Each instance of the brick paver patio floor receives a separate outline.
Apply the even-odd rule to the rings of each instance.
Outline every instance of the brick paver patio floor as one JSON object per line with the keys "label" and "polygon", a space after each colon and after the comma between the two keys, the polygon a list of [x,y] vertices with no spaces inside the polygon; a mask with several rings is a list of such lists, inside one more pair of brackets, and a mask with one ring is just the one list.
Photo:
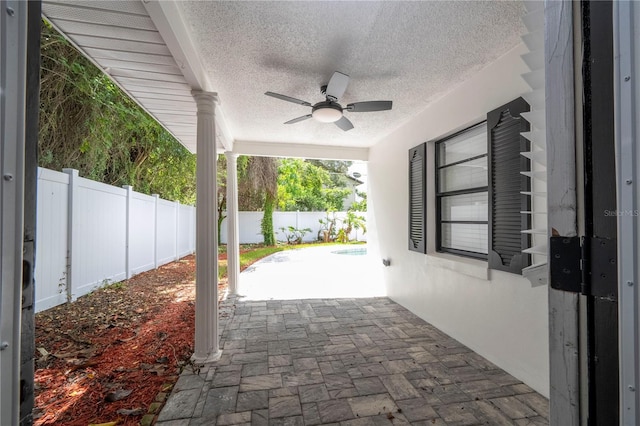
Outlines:
{"label": "brick paver patio floor", "polygon": [[283,301],[246,301],[230,298],[221,305],[221,345],[224,353],[219,361],[195,371],[188,369],[181,375],[158,418],[158,426],[217,425],[247,424],[260,425],[316,425],[320,424],[367,425],[411,424],[418,425],[548,425],[548,400],[524,384],[388,298],[291,300]]}

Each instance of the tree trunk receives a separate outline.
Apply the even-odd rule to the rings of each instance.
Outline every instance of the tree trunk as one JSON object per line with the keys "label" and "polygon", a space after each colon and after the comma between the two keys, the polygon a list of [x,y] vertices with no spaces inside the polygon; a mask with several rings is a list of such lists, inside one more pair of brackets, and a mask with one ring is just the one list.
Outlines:
{"label": "tree trunk", "polygon": [[264,244],[267,246],[275,246],[275,237],[273,227],[273,211],[275,203],[275,197],[268,192],[265,195],[264,211],[263,218],[261,224],[261,228],[264,240]]}

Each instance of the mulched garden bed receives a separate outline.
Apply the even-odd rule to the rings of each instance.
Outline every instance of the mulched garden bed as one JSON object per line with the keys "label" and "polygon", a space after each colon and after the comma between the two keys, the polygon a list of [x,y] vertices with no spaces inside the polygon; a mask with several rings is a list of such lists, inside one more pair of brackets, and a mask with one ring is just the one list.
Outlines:
{"label": "mulched garden bed", "polygon": [[[115,422],[119,425],[137,425],[159,394],[170,391],[182,368],[188,366],[194,343],[195,256],[189,256],[180,260],[138,275],[129,280],[110,285],[80,298],[76,302],[62,305],[36,314],[35,425],[84,425]],[[219,280],[219,295],[223,295],[226,289],[226,280]]]}

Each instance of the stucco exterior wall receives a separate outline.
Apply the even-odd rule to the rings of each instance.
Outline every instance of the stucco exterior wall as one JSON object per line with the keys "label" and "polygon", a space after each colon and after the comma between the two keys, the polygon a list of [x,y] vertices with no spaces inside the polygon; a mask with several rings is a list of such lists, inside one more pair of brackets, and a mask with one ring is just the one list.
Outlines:
{"label": "stucco exterior wall", "polygon": [[430,188],[427,193],[428,213],[428,255],[408,251],[408,149],[426,141],[432,141],[482,120],[487,112],[514,99],[530,90],[519,74],[529,71],[519,57],[528,50],[521,44],[434,103],[415,118],[394,131],[370,149],[368,166],[369,184],[369,250],[373,256],[392,260],[389,267],[379,266],[390,298],[394,300],[493,362],[544,395],[549,396],[548,327],[547,286],[535,287],[521,276],[487,269],[488,262],[435,253],[435,198],[433,180],[433,148],[431,144],[427,173]]}

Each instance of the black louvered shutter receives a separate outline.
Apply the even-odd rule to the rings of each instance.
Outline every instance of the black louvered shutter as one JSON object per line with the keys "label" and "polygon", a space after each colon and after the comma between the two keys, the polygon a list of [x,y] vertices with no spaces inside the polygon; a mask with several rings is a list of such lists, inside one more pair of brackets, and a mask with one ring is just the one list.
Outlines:
{"label": "black louvered shutter", "polygon": [[425,160],[426,148],[424,143],[409,150],[409,245],[409,250],[426,253],[426,162]]}
{"label": "black louvered shutter", "polygon": [[520,192],[530,190],[530,178],[520,173],[530,171],[530,161],[519,153],[529,150],[529,143],[520,133],[529,130],[529,123],[519,114],[529,111],[529,106],[524,99],[519,98],[488,113],[487,118],[489,169],[489,268],[520,274],[523,268],[530,265],[530,256],[523,252],[529,245],[529,235],[521,232],[530,228],[530,215],[521,213],[530,210],[530,197]]}

